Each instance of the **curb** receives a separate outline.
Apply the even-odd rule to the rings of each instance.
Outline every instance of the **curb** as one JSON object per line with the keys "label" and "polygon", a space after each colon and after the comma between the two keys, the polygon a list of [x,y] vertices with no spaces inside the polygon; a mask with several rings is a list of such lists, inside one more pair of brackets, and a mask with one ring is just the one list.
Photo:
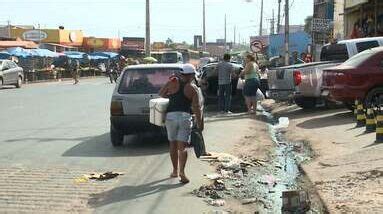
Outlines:
{"label": "curb", "polygon": [[[322,196],[318,191],[313,182],[311,178],[306,171],[303,166],[305,164],[299,164],[298,166],[298,170],[302,173],[301,174],[305,176],[310,183],[310,184],[313,188],[320,201],[323,206],[325,213],[330,213],[327,202],[324,200]],[[315,159],[310,160],[312,161]]]}
{"label": "curb", "polygon": [[[63,78],[59,79],[54,79],[44,80],[30,81],[23,83],[26,85],[31,85],[41,83],[59,82],[69,81],[73,81],[73,78]],[[94,79],[105,78],[105,76],[92,76],[88,77],[81,77],[78,79],[82,80],[80,79],[84,80],[89,79]]]}

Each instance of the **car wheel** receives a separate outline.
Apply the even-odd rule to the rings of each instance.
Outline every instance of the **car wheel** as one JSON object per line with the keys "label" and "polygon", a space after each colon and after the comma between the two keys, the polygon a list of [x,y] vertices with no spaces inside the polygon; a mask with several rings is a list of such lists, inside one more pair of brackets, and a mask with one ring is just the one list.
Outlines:
{"label": "car wheel", "polygon": [[117,147],[122,146],[124,138],[124,134],[121,133],[111,126],[110,129],[110,134],[111,142],[114,147]]}
{"label": "car wheel", "polygon": [[17,88],[21,88],[22,86],[22,77],[20,76],[19,75],[16,85]]}
{"label": "car wheel", "polygon": [[379,107],[383,102],[383,87],[379,87],[381,88],[376,88],[370,91],[367,95],[364,103],[366,107],[370,106],[374,108],[375,107]]}
{"label": "car wheel", "polygon": [[315,108],[316,104],[316,98],[308,97],[302,97],[298,98],[294,98],[294,102],[300,107],[304,109],[310,109]]}

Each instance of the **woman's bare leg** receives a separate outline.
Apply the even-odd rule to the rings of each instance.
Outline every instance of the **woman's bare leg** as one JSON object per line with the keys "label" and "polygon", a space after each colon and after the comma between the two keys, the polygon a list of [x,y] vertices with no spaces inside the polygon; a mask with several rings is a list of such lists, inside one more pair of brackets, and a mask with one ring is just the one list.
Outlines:
{"label": "woman's bare leg", "polygon": [[186,143],[184,142],[177,142],[178,151],[179,161],[180,171],[179,175],[182,183],[188,183],[189,181],[189,180],[186,176],[185,172],[185,168],[187,160],[187,156]]}
{"label": "woman's bare leg", "polygon": [[177,141],[174,141],[170,142],[170,155],[173,167],[173,170],[170,176],[173,177],[178,177],[178,156]]}

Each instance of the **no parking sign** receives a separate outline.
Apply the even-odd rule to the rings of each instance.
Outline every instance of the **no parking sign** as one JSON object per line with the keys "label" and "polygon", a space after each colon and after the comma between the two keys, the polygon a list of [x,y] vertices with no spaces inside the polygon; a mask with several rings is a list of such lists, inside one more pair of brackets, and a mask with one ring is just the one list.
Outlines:
{"label": "no parking sign", "polygon": [[250,45],[250,50],[251,48],[252,52],[257,53],[261,52],[263,50],[263,46],[262,41],[258,40],[253,40],[255,41],[252,41]]}

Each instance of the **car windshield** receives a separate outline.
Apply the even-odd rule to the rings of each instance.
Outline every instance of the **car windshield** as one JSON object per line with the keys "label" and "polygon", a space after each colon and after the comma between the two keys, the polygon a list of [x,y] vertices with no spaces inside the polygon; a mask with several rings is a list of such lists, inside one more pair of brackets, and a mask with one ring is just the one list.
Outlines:
{"label": "car windshield", "polygon": [[162,57],[162,62],[165,63],[177,63],[178,61],[178,57],[177,53],[164,53]]}
{"label": "car windshield", "polygon": [[157,94],[161,88],[165,85],[171,75],[178,71],[177,69],[139,69],[135,70],[127,69],[121,81],[119,89],[119,93],[124,94]]}
{"label": "car windshield", "polygon": [[373,53],[370,51],[364,51],[350,58],[350,59],[343,63],[343,65],[348,66],[356,67],[358,66],[367,60]]}

